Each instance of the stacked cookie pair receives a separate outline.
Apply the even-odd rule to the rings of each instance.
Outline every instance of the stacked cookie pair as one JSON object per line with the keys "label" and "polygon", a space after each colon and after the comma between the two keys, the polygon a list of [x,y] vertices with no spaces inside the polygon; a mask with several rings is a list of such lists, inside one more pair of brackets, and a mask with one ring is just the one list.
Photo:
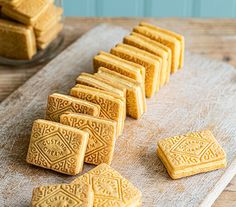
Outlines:
{"label": "stacked cookie pair", "polygon": [[31,59],[37,53],[37,49],[45,49],[51,42],[57,38],[63,27],[61,21],[61,17],[63,12],[62,8],[57,7],[52,0],[0,0],[1,11],[0,26],[0,44],[5,46],[0,48],[0,56],[13,59]]}

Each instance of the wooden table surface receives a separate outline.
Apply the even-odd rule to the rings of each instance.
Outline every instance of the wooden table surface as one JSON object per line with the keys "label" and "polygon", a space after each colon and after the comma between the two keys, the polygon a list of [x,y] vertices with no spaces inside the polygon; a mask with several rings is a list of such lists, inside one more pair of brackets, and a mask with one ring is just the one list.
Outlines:
{"label": "wooden table surface", "polygon": [[[63,49],[87,31],[98,24],[103,22],[119,25],[128,29],[129,29],[136,25],[139,21],[144,20],[154,22],[159,25],[173,30],[183,34],[186,38],[186,46],[188,50],[197,53],[213,58],[224,61],[236,66],[236,19],[184,19],[172,18],[156,19],[150,18],[146,19],[136,18],[92,18],[70,17],[65,19],[65,40]],[[11,68],[3,66],[0,66],[0,102],[9,95],[9,94],[21,85],[29,78],[42,68],[44,64],[33,67],[23,68]],[[235,177],[216,201],[213,207],[231,207],[236,206],[236,175]]]}

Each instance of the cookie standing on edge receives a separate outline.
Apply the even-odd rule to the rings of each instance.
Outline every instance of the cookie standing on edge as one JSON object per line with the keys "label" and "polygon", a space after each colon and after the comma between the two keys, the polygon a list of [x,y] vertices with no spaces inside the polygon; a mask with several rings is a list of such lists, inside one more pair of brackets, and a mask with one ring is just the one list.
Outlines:
{"label": "cookie standing on edge", "polygon": [[217,142],[211,131],[207,130],[203,130],[205,131],[188,133],[188,134],[164,139],[159,141],[158,144],[157,154],[165,166],[169,174],[172,179],[176,179],[196,174],[210,171],[226,167],[226,154],[222,148]]}
{"label": "cookie standing on edge", "polygon": [[72,183],[73,184],[84,182],[88,184],[91,184],[94,191],[94,206],[99,207],[109,206],[110,207],[114,206],[125,207],[140,207],[142,203],[142,193],[131,183],[126,179],[122,177],[122,175],[106,164],[101,164],[83,175],[75,179]]}
{"label": "cookie standing on edge", "polygon": [[31,207],[44,207],[48,206],[55,207],[65,207],[63,206],[70,207],[93,207],[93,202],[94,196],[93,191],[91,185],[83,184],[84,183],[80,183],[78,184],[62,184],[45,186],[41,186],[33,189],[32,199],[31,203]]}
{"label": "cookie standing on edge", "polygon": [[96,104],[80,99],[76,98],[72,96],[56,93],[54,93],[48,96],[48,100],[46,114],[46,119],[49,120],[57,122],[61,121],[60,120],[60,115],[66,112],[70,112],[81,113],[90,115],[95,116],[99,116],[100,112],[100,106]]}
{"label": "cookie standing on edge", "polygon": [[60,119],[60,123],[74,127],[89,133],[89,138],[87,147],[84,161],[87,163],[98,165],[102,163],[106,163],[106,164],[110,165],[112,160],[115,146],[116,136],[116,122],[114,121],[82,114],[69,113],[61,115]]}
{"label": "cookie standing on edge", "polygon": [[34,121],[26,161],[31,164],[38,166],[56,171],[62,173],[70,175],[75,175],[82,171],[83,167],[84,159],[85,154],[89,137],[88,133],[75,128],[58,123],[39,119]]}

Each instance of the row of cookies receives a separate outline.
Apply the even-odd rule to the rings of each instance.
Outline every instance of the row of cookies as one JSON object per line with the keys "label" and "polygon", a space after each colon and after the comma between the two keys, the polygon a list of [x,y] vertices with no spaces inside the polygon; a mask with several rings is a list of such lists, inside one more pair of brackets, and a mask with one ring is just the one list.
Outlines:
{"label": "row of cookies", "polygon": [[4,44],[4,49],[2,46],[0,49],[0,56],[13,59],[32,59],[37,52],[37,48],[40,49],[44,49],[48,47],[48,45],[56,39],[63,28],[61,21],[62,17],[63,9],[55,5],[53,0],[13,0],[15,1],[7,0],[0,0],[0,15],[1,13],[0,22],[0,45]]}

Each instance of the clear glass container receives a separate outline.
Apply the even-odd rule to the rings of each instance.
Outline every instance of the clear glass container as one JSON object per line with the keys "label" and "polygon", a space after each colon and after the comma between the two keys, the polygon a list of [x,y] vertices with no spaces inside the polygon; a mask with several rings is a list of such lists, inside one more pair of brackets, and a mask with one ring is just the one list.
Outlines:
{"label": "clear glass container", "polygon": [[[44,50],[38,49],[36,54],[34,55],[32,59],[28,60],[23,60],[11,59],[0,56],[0,65],[13,66],[18,67],[18,66],[22,67],[27,66],[32,66],[40,64],[47,62],[52,59],[61,52],[63,43],[64,41],[64,36],[63,29],[58,35],[56,39],[51,42]],[[62,7],[63,9],[63,0],[55,0],[54,3],[57,7]],[[64,23],[64,20],[65,18],[63,14],[62,17],[61,22]]]}

